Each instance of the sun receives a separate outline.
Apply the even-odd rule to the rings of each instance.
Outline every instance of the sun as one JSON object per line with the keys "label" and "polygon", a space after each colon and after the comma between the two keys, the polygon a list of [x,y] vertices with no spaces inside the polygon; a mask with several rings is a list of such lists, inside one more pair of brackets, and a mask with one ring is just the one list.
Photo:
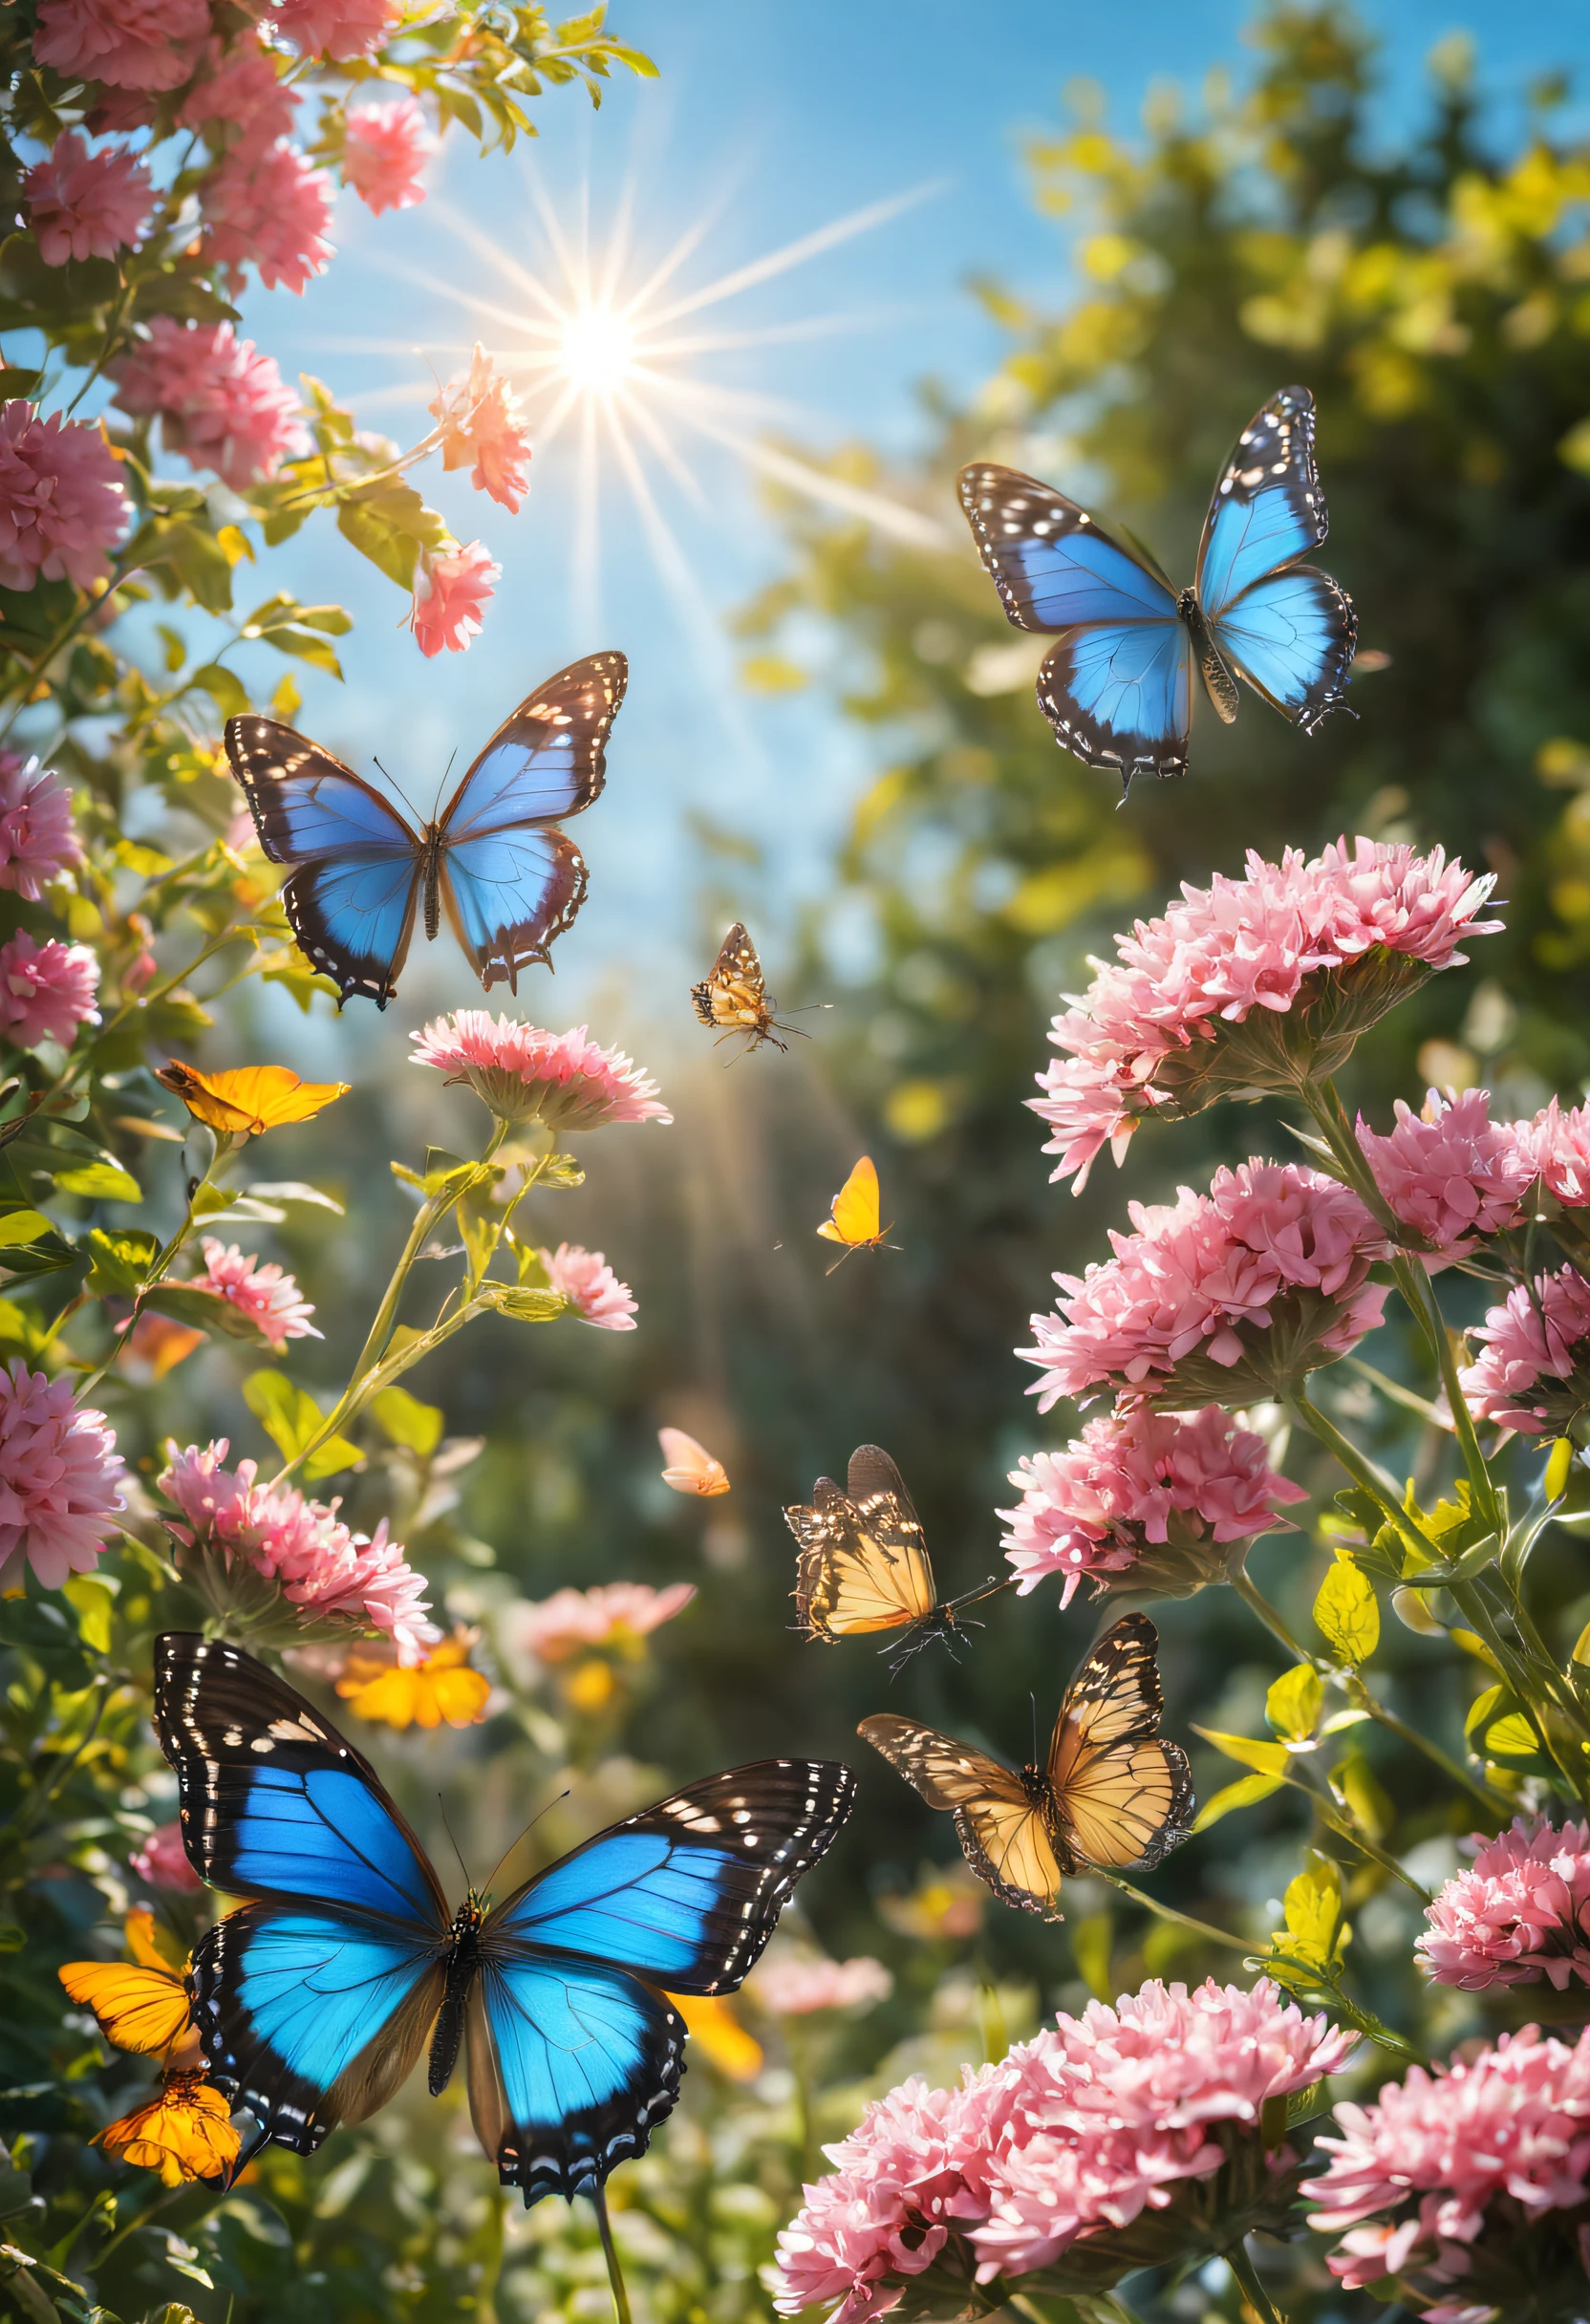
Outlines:
{"label": "sun", "polygon": [[632,375],[637,351],[635,331],[623,316],[604,305],[592,305],[569,314],[556,351],[559,370],[576,389],[594,396],[612,396]]}

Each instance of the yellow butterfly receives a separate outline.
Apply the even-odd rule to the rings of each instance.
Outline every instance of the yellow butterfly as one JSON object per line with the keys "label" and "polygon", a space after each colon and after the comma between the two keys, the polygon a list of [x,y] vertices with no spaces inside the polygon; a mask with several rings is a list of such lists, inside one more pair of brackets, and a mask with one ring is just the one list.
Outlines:
{"label": "yellow butterfly", "polygon": [[309,1121],[351,1088],[344,1083],[307,1083],[286,1066],[268,1065],[206,1073],[174,1060],[156,1071],[156,1079],[181,1098],[191,1115],[223,1135],[248,1137],[279,1126]]}
{"label": "yellow butterfly", "polygon": [[730,1481],[724,1465],[693,1437],[679,1429],[663,1427],[657,1432],[666,1464],[661,1473],[663,1481],[677,1493],[714,1497],[729,1493]]}
{"label": "yellow butterfly", "polygon": [[1091,1865],[1112,1868],[1151,1865],[1188,1836],[1194,1804],[1189,1763],[1181,1748],[1158,1735],[1163,1700],[1156,1665],[1157,1632],[1147,1617],[1133,1612],[1117,1621],[1088,1654],[1066,1690],[1044,1766],[1011,1769],[985,1753],[894,1714],[876,1714],[857,1729],[935,1808],[954,1813],[957,1836],[970,1867],[1006,1904],[1054,1922],[1064,1917],[1056,1908],[1063,1877]]}
{"label": "yellow butterfly", "polygon": [[70,1998],[93,2012],[102,2034],[114,2046],[138,2055],[170,2054],[190,2029],[190,2003],[184,1966],[170,1947],[160,1945],[152,1914],[140,1908],[128,1915],[125,1934],[135,1960],[121,1963],[84,1961],[66,1964],[56,1973]]}
{"label": "yellow butterfly", "polygon": [[922,1528],[896,1465],[882,1448],[867,1444],[851,1453],[845,1490],[827,1475],[816,1480],[812,1505],[786,1505],[784,1515],[801,1548],[795,1595],[799,1629],[809,1639],[835,1644],[842,1636],[908,1628],[890,1667],[894,1670],[935,1636],[950,1642],[958,1631],[958,1609],[1008,1584],[991,1575],[979,1589],[940,1603]]}
{"label": "yellow butterfly", "polygon": [[791,1025],[779,1023],[772,1013],[777,1003],[766,994],[764,975],[756,948],[742,923],[737,922],[728,931],[708,978],[691,987],[691,998],[699,1021],[722,1039],[738,1032],[745,1036],[750,1048],[768,1041],[786,1053],[788,1044],[778,1037],[781,1033],[801,1031]]}
{"label": "yellow butterfly", "polygon": [[832,1199],[831,1216],[815,1230],[820,1237],[846,1246],[827,1273],[831,1274],[852,1251],[898,1248],[883,1241],[891,1228],[880,1226],[880,1201],[877,1173],[870,1158],[864,1155],[855,1165],[846,1182]]}

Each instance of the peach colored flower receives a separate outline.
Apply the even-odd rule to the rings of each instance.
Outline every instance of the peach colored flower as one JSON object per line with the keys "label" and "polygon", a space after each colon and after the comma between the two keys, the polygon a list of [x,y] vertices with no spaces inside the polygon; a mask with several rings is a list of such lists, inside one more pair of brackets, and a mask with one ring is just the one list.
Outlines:
{"label": "peach colored flower", "polygon": [[225,50],[217,39],[207,45],[208,73],[184,97],[178,118],[183,126],[199,128],[225,126],[240,133],[229,150],[254,159],[293,132],[299,100],[296,91],[279,78],[275,55],[250,32],[244,32]]}
{"label": "peach colored flower", "polygon": [[463,652],[482,630],[481,614],[491,598],[502,570],[491,558],[483,544],[478,541],[467,546],[422,552],[415,581],[411,621],[416,642],[428,658],[441,651]]}
{"label": "peach colored flower", "polygon": [[92,257],[114,258],[122,247],[136,247],[147,226],[154,201],[148,167],[138,157],[117,148],[90,154],[85,139],[75,130],[59,135],[46,159],[26,171],[23,183],[29,219],[44,264],[54,267]]}
{"label": "peach colored flower", "polygon": [[680,1614],[696,1596],[695,1584],[676,1583],[658,1590],[643,1583],[620,1582],[579,1590],[565,1587],[544,1602],[524,1602],[509,1609],[505,1623],[512,1647],[548,1665],[567,1661],[582,1648],[632,1644]]}
{"label": "peach colored flower", "polygon": [[477,342],[469,371],[455,375],[428,408],[443,426],[443,467],[447,471],[470,464],[472,484],[516,513],[528,488],[527,467],[531,458],[530,437],[518,398]]}
{"label": "peach colored flower", "polygon": [[273,0],[271,11],[278,32],[308,56],[324,55],[342,62],[370,55],[388,39],[396,28],[401,11],[394,0]]}

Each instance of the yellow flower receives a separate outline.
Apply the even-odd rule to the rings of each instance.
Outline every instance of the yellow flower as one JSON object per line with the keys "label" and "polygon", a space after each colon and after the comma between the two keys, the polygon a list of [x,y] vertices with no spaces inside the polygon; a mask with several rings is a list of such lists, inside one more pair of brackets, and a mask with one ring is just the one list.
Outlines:
{"label": "yellow flower", "polygon": [[205,1073],[174,1060],[156,1071],[156,1079],[182,1098],[191,1115],[223,1135],[248,1137],[276,1127],[311,1120],[352,1087],[344,1083],[307,1083],[286,1066],[269,1065]]}
{"label": "yellow flower", "polygon": [[713,1996],[688,1996],[671,1993],[667,1997],[684,2019],[689,2035],[698,2043],[710,2063],[728,2078],[738,2082],[750,2082],[762,2070],[763,2054],[760,2044],[741,2024],[725,2000]]}
{"label": "yellow flower", "polygon": [[158,2170],[163,2184],[172,2188],[191,2180],[211,2180],[223,2177],[237,2160],[241,2137],[230,2121],[230,2104],[198,2073],[181,2073],[169,2077],[155,2098],[105,2128],[97,2138],[107,2153],[139,2167]]}
{"label": "yellow flower", "polygon": [[415,1723],[433,1730],[443,1720],[457,1729],[482,1720],[490,1690],[489,1681],[466,1660],[479,1632],[461,1625],[414,1668],[398,1668],[393,1648],[355,1646],[336,1683],[338,1694],[350,1702],[357,1716],[403,1730]]}
{"label": "yellow flower", "polygon": [[608,1707],[616,1689],[616,1680],[611,1665],[597,1657],[591,1657],[578,1665],[563,1681],[562,1691],[570,1709],[585,1715],[596,1715]]}

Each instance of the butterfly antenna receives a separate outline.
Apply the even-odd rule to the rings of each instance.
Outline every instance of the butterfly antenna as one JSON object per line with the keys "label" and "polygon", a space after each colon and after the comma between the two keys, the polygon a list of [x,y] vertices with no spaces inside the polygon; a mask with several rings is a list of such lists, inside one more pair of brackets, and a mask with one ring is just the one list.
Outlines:
{"label": "butterfly antenna", "polygon": [[1030,1765],[1036,1768],[1039,1763],[1038,1737],[1039,1733],[1036,1708],[1036,1692],[1029,1692],[1029,1699],[1031,1711],[1032,1733],[1032,1754]]}
{"label": "butterfly antenna", "polygon": [[435,820],[436,811],[439,807],[457,757],[456,745],[451,753],[442,776],[438,785],[433,804],[432,820]]}
{"label": "butterfly antenna", "polygon": [[395,776],[386,769],[377,757],[373,762],[412,815],[419,822],[424,820]]}
{"label": "butterfly antenna", "polygon": [[468,1869],[453,1832],[442,1797],[439,1790],[438,1797],[444,1829],[460,1864],[467,1889],[473,1894],[473,1885]]}
{"label": "butterfly antenna", "polygon": [[503,1868],[514,1852],[529,1835],[545,1815],[570,1796],[569,1788],[548,1801],[526,1824],[498,1861],[487,1885],[487,1893],[495,1889],[498,1877]]}

